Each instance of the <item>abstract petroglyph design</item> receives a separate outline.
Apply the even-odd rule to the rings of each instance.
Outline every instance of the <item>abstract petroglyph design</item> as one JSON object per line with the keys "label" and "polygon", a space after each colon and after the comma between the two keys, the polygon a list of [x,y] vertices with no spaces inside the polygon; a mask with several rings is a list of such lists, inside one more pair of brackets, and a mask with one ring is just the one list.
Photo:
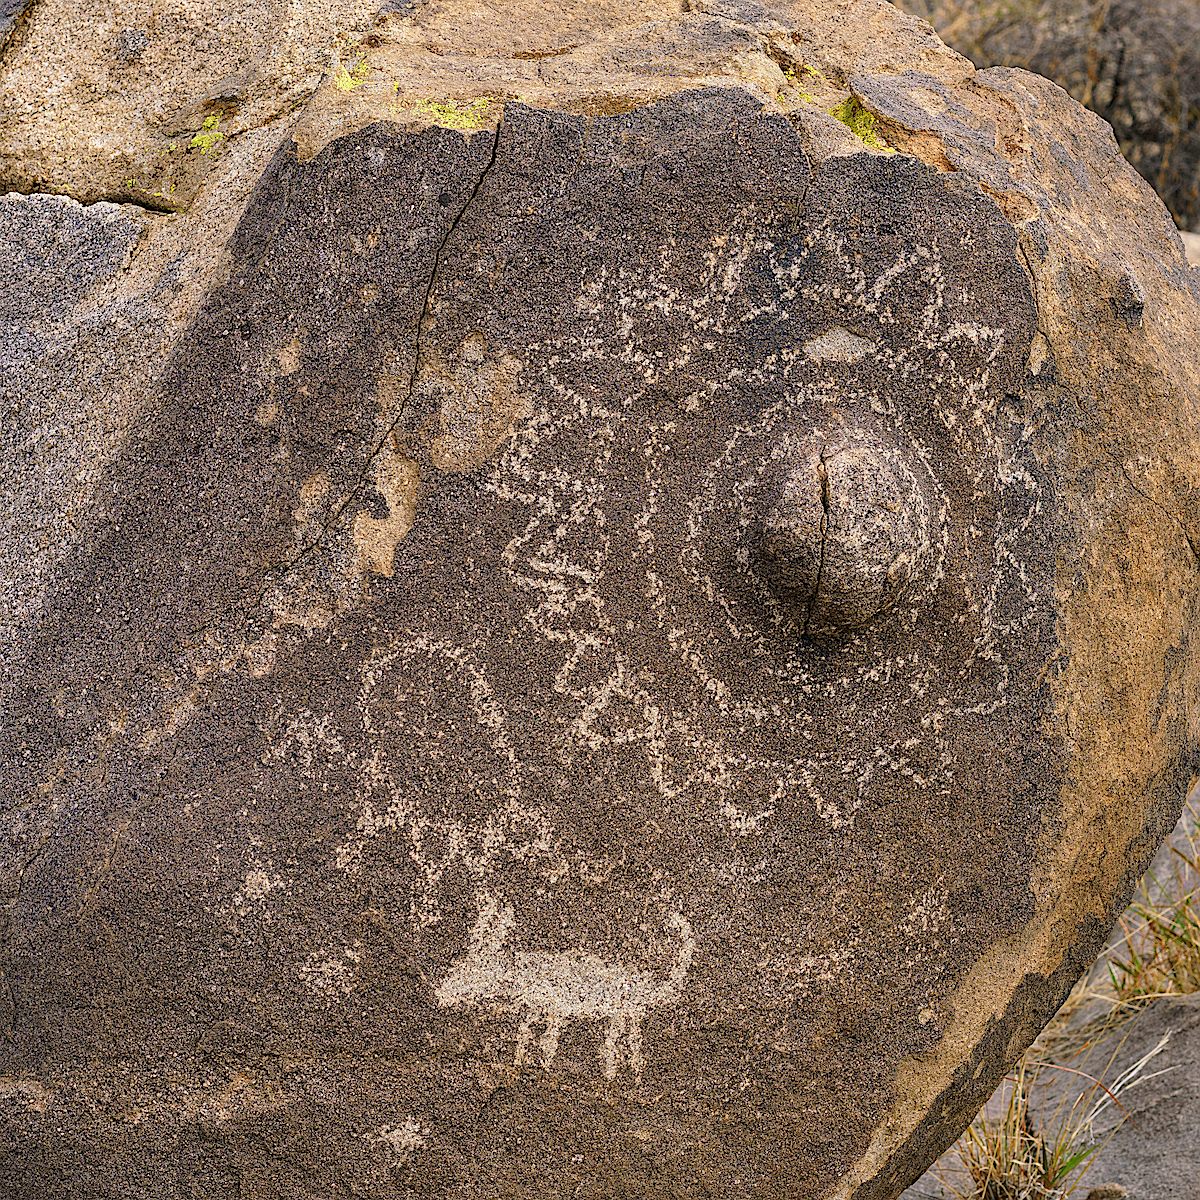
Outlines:
{"label": "abstract petroglyph design", "polygon": [[[8,196],[14,386],[9,612],[22,643],[1,681],[0,1077],[7,1080],[0,1193],[224,1198],[255,1187],[294,1197],[728,1196],[729,1200],[883,1200],[899,1193],[930,1146],[947,1143],[1062,997],[1164,830],[1195,750],[1195,292],[1168,220],[1156,221],[1105,133],[1035,76],[973,69],[884,3],[393,4],[355,8],[320,54],[259,14],[195,38],[133,29],[59,53],[74,0],[41,0],[4,55],[16,111],[14,184],[144,201],[149,163],[185,217]],[[244,32],[278,42],[306,79],[275,87]],[[216,153],[162,153],[171,129],[220,127]],[[131,84],[123,102],[96,106],[96,64]],[[312,99],[308,64],[341,59]]]}
{"label": "abstract petroglyph design", "polygon": [[418,928],[442,920],[440,889],[445,874],[460,869],[480,887],[490,884],[497,859],[505,857],[536,858],[550,877],[570,869],[558,848],[555,832],[538,806],[523,801],[519,782],[520,770],[508,723],[482,668],[465,647],[414,637],[372,657],[364,669],[358,701],[366,757],[348,757],[360,782],[353,831],[337,849],[336,866],[351,873],[358,870],[374,840],[394,833],[416,868],[410,911]]}
{"label": "abstract petroglyph design", "polygon": [[[134,1163],[157,1200],[177,1200],[180,1160],[215,1198],[295,1157],[278,1184],[298,1196],[718,1195],[747,1200],[882,1200],[929,1143],[947,1139],[1055,1005],[1165,821],[1184,758],[1194,564],[1157,439],[1196,390],[1171,384],[1183,328],[1156,311],[1163,271],[1130,265],[1145,302],[1135,334],[1102,242],[1129,214],[1095,203],[1055,154],[1090,133],[1032,80],[979,75],[867,4],[847,23],[816,10],[767,30],[745,5],[676,5],[623,41],[607,41],[605,5],[553,17],[473,4],[417,7],[377,25],[362,87],[323,89],[273,155],[230,115],[216,169],[249,174],[205,202],[225,213],[204,271],[178,266],[186,293],[101,479],[88,483],[72,569],[48,576],[0,725],[0,795],[16,784],[0,982],[0,1067],[48,1097],[45,1112],[9,1105],[37,1198],[50,1180],[108,1178],[113,1162]],[[896,142],[882,153],[828,114],[846,96],[789,104],[784,62],[828,48],[811,88],[852,89]],[[396,104],[395,79],[450,97],[461,74],[493,97],[478,123],[455,106]],[[164,216],[131,253],[144,282],[196,226]],[[236,1086],[236,1119],[200,1120],[171,1093],[177,1078],[191,1097]],[[75,359],[125,359],[127,345],[53,332]],[[468,13],[485,13],[505,44],[474,46]],[[445,8],[450,24],[426,47],[418,30]]]}
{"label": "abstract petroglyph design", "polygon": [[[995,307],[982,306],[947,259],[945,237],[904,237],[871,272],[844,219],[828,215],[795,229],[744,211],[697,244],[662,236],[648,260],[602,261],[579,278],[570,336],[522,340],[505,316],[537,305],[461,285],[434,327],[460,366],[421,376],[414,411],[389,440],[416,481],[385,573],[397,594],[393,629],[363,664],[352,710],[310,717],[286,734],[319,776],[315,747],[352,782],[334,865],[351,880],[383,880],[422,938],[460,930],[452,958],[441,951],[434,996],[444,1011],[515,1022],[518,1065],[536,1040],[541,1065],[552,1067],[564,1027],[597,1026],[604,1077],[643,1074],[643,1023],[652,1011],[678,1002],[685,974],[704,979],[704,923],[656,900],[664,881],[648,868],[625,868],[620,829],[667,828],[703,847],[681,871],[704,889],[769,885],[784,868],[779,847],[798,837],[815,864],[855,837],[861,813],[904,787],[943,809],[962,793],[955,728],[995,716],[1010,704],[1008,646],[1038,617],[1036,573],[1023,562],[1041,487],[1025,467],[991,375],[1020,356]],[[857,985],[872,949],[860,926],[835,911],[820,915],[787,953],[757,954],[747,967],[763,995],[796,996]],[[465,471],[475,496],[461,551],[468,575],[487,584],[440,584],[436,603],[406,582],[423,546],[422,506]],[[547,909],[590,886],[639,910],[638,931],[591,948],[585,923],[551,937],[526,933],[517,896],[528,890]],[[947,865],[930,861],[890,902],[915,954],[954,931]],[[729,356],[724,347],[754,331],[756,354]],[[924,917],[931,894],[943,897],[936,922]],[[477,444],[487,428],[488,453],[447,448]],[[580,837],[591,805],[598,835]],[[866,727],[851,715],[866,704],[874,716]],[[678,943],[668,964],[664,928]]]}

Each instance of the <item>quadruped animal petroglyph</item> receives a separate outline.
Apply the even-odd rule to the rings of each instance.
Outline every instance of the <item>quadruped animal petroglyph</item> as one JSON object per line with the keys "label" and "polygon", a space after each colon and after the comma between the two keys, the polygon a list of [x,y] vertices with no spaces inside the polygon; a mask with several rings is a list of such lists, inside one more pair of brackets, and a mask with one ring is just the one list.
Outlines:
{"label": "quadruped animal petroglyph", "polygon": [[682,989],[692,962],[695,942],[690,922],[679,913],[670,913],[664,923],[678,941],[673,960],[663,975],[577,950],[550,952],[518,948],[522,934],[514,928],[514,906],[484,897],[466,949],[437,987],[436,997],[440,1006],[498,1010],[513,1015],[518,1024],[515,1063],[523,1064],[536,1031],[542,1066],[549,1067],[554,1060],[563,1027],[573,1022],[596,1022],[605,1029],[600,1053],[605,1078],[612,1080],[623,1065],[638,1079],[642,1073],[642,1023],[649,1009],[669,1005],[682,998]]}

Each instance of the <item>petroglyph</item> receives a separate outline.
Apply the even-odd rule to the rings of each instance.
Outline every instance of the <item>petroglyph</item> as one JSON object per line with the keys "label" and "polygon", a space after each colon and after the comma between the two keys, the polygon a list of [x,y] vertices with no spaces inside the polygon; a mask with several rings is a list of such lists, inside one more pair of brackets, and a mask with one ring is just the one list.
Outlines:
{"label": "petroglyph", "polygon": [[328,1002],[349,996],[356,986],[362,957],[362,943],[357,941],[352,945],[328,952],[313,951],[300,967],[300,976],[311,992]]}
{"label": "petroglyph", "polygon": [[397,1163],[402,1164],[408,1162],[414,1151],[425,1145],[430,1133],[429,1129],[411,1115],[405,1117],[400,1123],[392,1125],[382,1125],[371,1138],[389,1147]]}
{"label": "petroglyph", "polygon": [[538,1027],[537,1044],[544,1069],[553,1063],[564,1026],[573,1022],[599,1023],[605,1030],[600,1055],[605,1078],[613,1080],[623,1065],[638,1079],[642,1073],[642,1023],[651,1009],[672,1004],[681,998],[683,985],[692,964],[695,941],[690,923],[680,913],[670,913],[665,922],[678,942],[668,971],[662,975],[578,950],[555,952],[514,949],[514,911],[512,905],[484,896],[466,949],[436,989],[436,1000],[442,1007],[498,1010],[513,1015],[518,1024],[515,1064],[523,1065]]}
{"label": "petroglyph", "polygon": [[[1012,466],[1013,447],[990,430],[988,366],[1006,351],[1002,327],[947,317],[946,276],[939,249],[931,244],[905,248],[877,275],[867,276],[861,251],[828,219],[809,228],[802,240],[775,243],[746,221],[715,238],[694,283],[668,238],[651,268],[602,267],[577,302],[590,324],[530,348],[546,390],[557,400],[519,427],[491,470],[489,485],[498,499],[527,506],[529,523],[503,552],[513,583],[531,598],[523,618],[559,661],[554,690],[578,707],[569,734],[591,752],[618,745],[642,748],[649,777],[667,800],[693,794],[743,839],[768,828],[775,807],[750,808],[736,800],[752,761],[783,775],[833,828],[843,827],[883,773],[914,775],[909,764],[918,756],[948,793],[953,787],[943,731],[961,714],[1006,706],[1008,675],[1002,661],[976,675],[961,701],[938,660],[938,642],[910,637],[945,579],[952,527],[959,564],[981,554],[985,567],[958,571],[980,666],[992,660],[998,578],[1027,579],[1018,548],[1033,518],[1034,479]],[[803,651],[780,653],[804,635],[852,636],[885,612],[896,627],[887,641],[860,642],[866,659],[854,668],[863,684],[876,684],[900,671],[912,680],[902,698],[931,706],[924,745],[870,747],[838,755],[817,747],[788,761],[753,751],[781,721],[816,738],[815,700],[848,700],[832,680],[820,681]],[[731,326],[732,280],[753,256],[765,257],[778,292],[740,318],[786,327],[812,307],[852,314],[862,334],[831,326],[797,350],[781,349],[752,366],[713,364],[715,340]],[[718,720],[668,705],[653,680],[664,668],[632,658],[612,598],[628,590],[642,597],[661,644],[689,675]],[[965,523],[952,509],[936,462],[946,441],[974,474],[978,495],[1012,492],[1024,512],[1015,523]],[[772,396],[726,433],[704,466],[681,485],[675,474],[681,445],[695,453],[693,415],[711,412],[738,388]],[[787,481],[808,472],[807,521],[797,497],[788,497],[792,564],[809,557],[792,592],[759,551]],[[610,324],[621,334],[620,356],[643,389],[616,399],[594,391],[579,364],[611,354]],[[668,362],[646,350],[646,329],[627,315],[646,307],[670,314],[690,331],[674,341]],[[688,383],[677,393],[678,417],[631,419],[671,369]],[[866,434],[812,414],[853,401],[870,411],[877,431]],[[912,410],[858,371],[862,366],[873,381],[893,375],[927,394],[927,412]],[[1030,607],[1005,613],[1003,636],[1015,637],[1036,599],[1029,587]],[[897,345],[893,331],[915,323],[912,339]],[[902,693],[882,693],[879,704],[900,704]],[[568,475],[552,465],[566,459],[577,464]],[[692,596],[684,600],[671,579],[686,583]],[[683,509],[684,538],[674,527]]]}
{"label": "petroglyph", "polygon": [[247,871],[241,887],[232,897],[233,910],[242,916],[255,911],[261,912],[265,909],[268,896],[273,892],[285,887],[285,881],[282,875],[275,870],[272,860],[254,860]]}
{"label": "petroglyph", "polygon": [[481,667],[465,648],[421,637],[403,639],[372,657],[363,670],[359,704],[366,755],[350,757],[359,780],[353,833],[337,848],[336,865],[350,874],[359,870],[372,844],[390,832],[398,833],[415,871],[410,907],[418,928],[442,920],[440,890],[447,873],[461,869],[480,886],[488,883],[497,864],[508,858],[537,859],[547,879],[571,872],[571,866],[558,850],[554,831],[538,806],[524,801],[519,783],[519,768],[506,718]]}
{"label": "petroglyph", "polygon": [[[533,653],[551,665],[555,709],[541,718],[538,753],[566,777],[613,753],[638,763],[639,784],[668,802],[689,801],[731,839],[707,869],[720,879],[767,871],[760,847],[800,821],[831,834],[853,828],[864,802],[893,777],[940,796],[954,794],[958,764],[946,752],[948,728],[965,713],[992,714],[1008,704],[1006,664],[990,657],[998,569],[1024,578],[1018,547],[1031,515],[1005,526],[985,509],[969,523],[953,512],[937,462],[948,444],[972,472],[979,496],[1009,489],[1025,502],[1038,485],[1011,463],[1012,446],[990,431],[987,366],[1005,351],[1003,329],[947,315],[947,276],[936,244],[907,246],[877,276],[867,277],[860,252],[830,220],[818,222],[798,240],[776,239],[741,217],[713,240],[695,273],[668,236],[649,266],[602,264],[575,304],[583,321],[570,336],[525,346],[527,367],[474,333],[461,340],[450,370],[425,364],[403,456],[390,442],[376,467],[377,479],[397,466],[388,519],[359,514],[354,532],[391,530],[368,568],[390,577],[399,533],[411,525],[419,455],[449,473],[473,469],[494,503],[522,516],[499,555],[510,589],[526,601],[516,617]],[[435,622],[401,634],[363,667],[356,736],[326,730],[357,782],[335,865],[350,876],[406,858],[409,912],[418,930],[440,925],[456,877],[484,895],[517,863],[541,889],[608,870],[601,857],[571,847],[561,802],[528,785],[529,739],[499,699],[487,633]],[[738,325],[743,272],[757,258],[776,289],[749,312],[754,321],[786,328],[815,306],[851,315],[857,332],[829,323],[799,348],[786,342],[756,363],[714,369],[714,347]],[[913,637],[953,560],[978,658],[971,676],[952,678],[935,639]],[[879,710],[869,744],[819,739],[830,709],[849,711],[864,687]],[[612,353],[610,325],[619,331],[620,359],[640,387],[614,397],[594,388],[587,364]],[[855,641],[857,659],[848,680],[825,676],[803,646],[804,637]],[[669,361],[649,352],[635,314],[648,309],[684,322]],[[929,709],[917,737],[879,738],[914,702]],[[923,392],[927,409],[915,411],[878,384],[881,372]],[[733,422],[710,415],[746,387],[765,396]],[[644,409],[669,376],[704,386],[672,386],[673,412]],[[870,412],[864,431],[825,411],[849,400]],[[631,639],[623,607],[630,594],[644,599],[638,639]],[[681,477],[677,457],[684,445],[701,466]],[[1027,613],[1006,612],[1005,636],[1015,636]],[[691,679],[686,706],[664,679]],[[862,631],[886,617],[889,637],[867,639]],[[915,337],[897,342],[891,331],[916,324]]]}
{"label": "petroglyph", "polygon": [[[64,313],[51,367],[28,374],[50,396],[65,353],[102,381],[138,374],[102,488],[79,492],[82,554],[53,580],[3,690],[12,703],[0,793],[16,795],[0,1014],[13,1079],[54,1068],[47,1114],[8,1104],[32,1193],[87,1186],[130,1160],[149,1191],[176,1200],[181,1145],[214,1181],[271,1177],[285,1151],[292,1191],[315,1195],[409,1191],[459,1200],[578,1192],[811,1199],[898,1194],[923,1147],[949,1136],[1057,1002],[1170,815],[1171,793],[1189,767],[1196,573],[1185,526],[1196,473],[1189,277],[1160,269],[1178,244],[1150,229],[1108,148],[1033,77],[972,70],[878,6],[723,19],[710,4],[575,14],[425,4],[368,27],[361,85],[281,117],[277,147],[231,110],[207,208],[222,221],[155,220],[134,255],[133,274],[178,301],[160,360]],[[897,150],[827,154],[836,94],[794,107],[748,90],[791,31],[817,91],[853,86]],[[164,1103],[129,1119],[127,1078],[177,1080],[186,1095],[266,1063],[279,1099],[220,1121]],[[429,97],[494,96],[481,130],[392,122],[391,81],[420,77]],[[1127,259],[1145,303],[1136,332],[1109,302],[1115,258]],[[957,170],[939,173],[903,151],[913,121],[946,151]],[[73,434],[53,403],[13,444]],[[176,253],[195,228],[213,235],[208,265],[196,270]],[[46,226],[13,259],[37,278]],[[1024,190],[1040,217],[1015,229],[1009,197]],[[57,508],[19,547],[56,538]],[[34,300],[49,312],[67,260]]]}
{"label": "petroglyph", "polygon": [[835,362],[848,364],[858,362],[878,351],[879,346],[878,342],[855,334],[839,326],[836,326],[804,343],[803,349],[808,358],[817,363]]}

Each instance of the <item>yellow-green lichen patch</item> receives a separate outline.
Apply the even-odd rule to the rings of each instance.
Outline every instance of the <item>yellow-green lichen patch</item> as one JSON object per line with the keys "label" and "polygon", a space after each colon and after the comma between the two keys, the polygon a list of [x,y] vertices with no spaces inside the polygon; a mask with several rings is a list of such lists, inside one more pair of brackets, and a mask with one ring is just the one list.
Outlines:
{"label": "yellow-green lichen patch", "polygon": [[184,206],[183,202],[175,197],[176,184],[172,183],[166,188],[157,188],[137,177],[129,177],[124,180],[124,189],[129,201],[142,207],[161,212],[180,212]]}
{"label": "yellow-green lichen patch", "polygon": [[332,80],[334,87],[341,91],[348,93],[365,83],[368,71],[366,60],[359,60],[349,68],[338,58],[333,71]]}
{"label": "yellow-green lichen patch", "polygon": [[889,153],[895,153],[879,135],[876,116],[869,111],[852,95],[830,110],[830,114],[848,128],[869,148]]}
{"label": "yellow-green lichen patch", "polygon": [[800,63],[796,67],[789,66],[784,69],[783,73],[789,87],[797,98],[804,103],[816,103],[816,97],[809,92],[805,86],[807,76],[827,83],[825,77],[819,69],[808,64]]}
{"label": "yellow-green lichen patch", "polygon": [[486,120],[491,104],[490,97],[479,97],[470,101],[450,99],[443,101],[428,99],[421,101],[416,107],[416,111],[422,116],[436,124],[449,128],[465,131],[473,131],[482,128]]}
{"label": "yellow-green lichen patch", "polygon": [[203,155],[209,154],[225,136],[219,129],[219,116],[214,114],[206,118],[200,130],[196,133],[188,144],[188,149],[197,149]]}

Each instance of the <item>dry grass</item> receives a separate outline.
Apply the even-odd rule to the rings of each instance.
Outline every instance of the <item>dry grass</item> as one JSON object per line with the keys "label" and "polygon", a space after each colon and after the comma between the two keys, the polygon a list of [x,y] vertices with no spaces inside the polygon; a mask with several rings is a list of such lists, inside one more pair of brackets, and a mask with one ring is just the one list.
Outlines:
{"label": "dry grass", "polygon": [[1150,874],[1140,886],[1136,899],[1121,921],[1119,941],[1106,954],[1109,983],[1118,1003],[1125,1006],[1138,1006],[1160,996],[1200,993],[1200,815],[1194,801],[1189,804],[1183,829],[1171,849],[1171,863],[1164,879]]}
{"label": "dry grass", "polygon": [[1007,1084],[1007,1100],[999,1116],[977,1118],[958,1144],[958,1154],[969,1181],[969,1191],[956,1190],[958,1195],[971,1200],[1056,1200],[1070,1196],[1081,1182],[1088,1163],[1099,1148],[1082,1113],[1076,1113],[1075,1108],[1055,1128],[1036,1121],[1030,1109],[1030,1092],[1037,1084],[1038,1070],[1023,1061]]}
{"label": "dry grass", "polygon": [[1082,1187],[1093,1159],[1123,1121],[1122,1094],[1150,1076],[1146,1070],[1168,1043],[1164,1037],[1147,1054],[1115,1073],[1114,1064],[1123,1044],[1111,1052],[1099,1077],[1075,1067],[1041,1058],[1042,1047],[1039,1041],[1023,1059],[1000,1092],[966,1132],[955,1148],[962,1167],[958,1180],[944,1179],[942,1185],[961,1200],[1067,1200]]}

